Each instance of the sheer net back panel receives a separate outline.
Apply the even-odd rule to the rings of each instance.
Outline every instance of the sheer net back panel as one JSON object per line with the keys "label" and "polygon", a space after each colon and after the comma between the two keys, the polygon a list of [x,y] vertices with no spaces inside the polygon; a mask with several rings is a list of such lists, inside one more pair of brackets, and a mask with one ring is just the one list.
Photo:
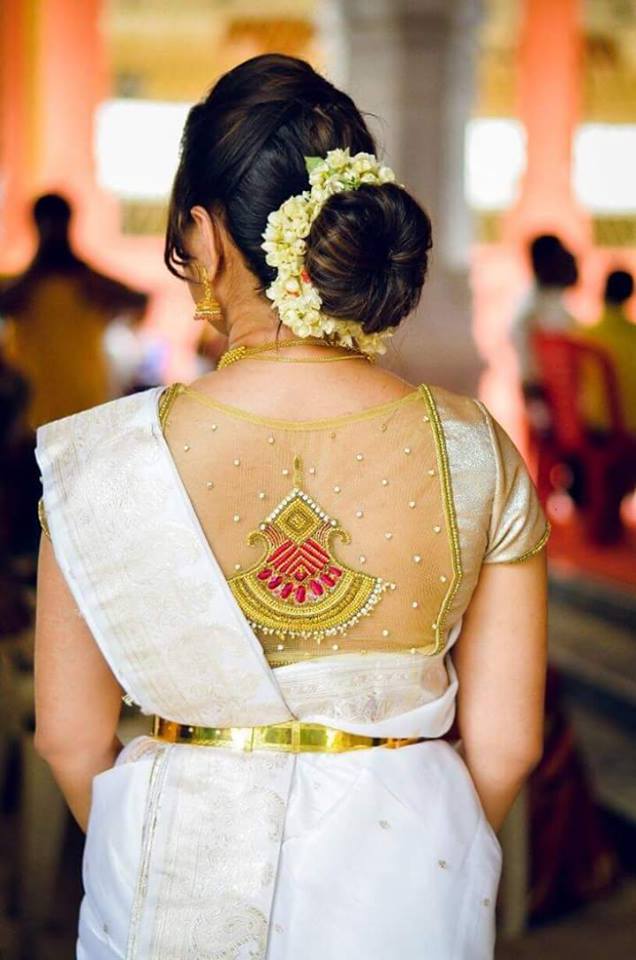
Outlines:
{"label": "sheer net back panel", "polygon": [[163,394],[160,410],[166,439],[203,531],[243,611],[259,638],[272,666],[318,656],[367,651],[437,653],[444,645],[444,612],[451,601],[455,583],[450,491],[443,456],[443,438],[426,387],[392,403],[338,419],[307,422],[280,421],[252,416],[178,384]]}

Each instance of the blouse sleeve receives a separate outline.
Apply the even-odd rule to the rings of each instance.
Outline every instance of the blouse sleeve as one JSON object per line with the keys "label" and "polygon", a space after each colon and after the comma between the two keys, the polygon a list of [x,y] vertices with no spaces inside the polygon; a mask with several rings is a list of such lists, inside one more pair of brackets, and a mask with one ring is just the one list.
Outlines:
{"label": "blouse sleeve", "polygon": [[508,563],[521,562],[535,555],[545,546],[549,536],[550,528],[540,504],[536,490],[521,455],[505,431],[486,411],[495,463],[495,484],[486,552],[483,559],[484,563],[504,562]]}

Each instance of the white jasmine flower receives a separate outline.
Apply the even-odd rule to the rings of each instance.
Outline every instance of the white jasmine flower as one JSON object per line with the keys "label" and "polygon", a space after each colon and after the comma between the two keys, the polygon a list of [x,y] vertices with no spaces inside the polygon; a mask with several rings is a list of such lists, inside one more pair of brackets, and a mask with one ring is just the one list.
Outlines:
{"label": "white jasmine flower", "polygon": [[355,347],[368,354],[380,354],[386,352],[385,340],[392,334],[392,330],[374,334],[365,334],[360,325],[352,321],[343,321],[322,313],[322,301],[305,268],[306,239],[313,223],[327,200],[336,193],[358,188],[361,183],[378,184],[395,181],[395,175],[389,167],[379,165],[377,160],[372,154],[362,153],[351,156],[348,148],[329,151],[324,159],[316,161],[311,157],[309,180],[311,189],[285,200],[279,209],[270,213],[262,237],[266,263],[277,270],[277,276],[265,292],[283,321],[298,337],[327,336],[344,346]]}

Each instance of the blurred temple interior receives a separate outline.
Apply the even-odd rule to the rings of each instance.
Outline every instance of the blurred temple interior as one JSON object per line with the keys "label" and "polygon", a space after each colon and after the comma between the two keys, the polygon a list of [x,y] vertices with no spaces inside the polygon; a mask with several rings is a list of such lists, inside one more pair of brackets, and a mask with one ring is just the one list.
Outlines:
{"label": "blurred temple interior", "polygon": [[[482,398],[525,453],[550,519],[550,653],[545,756],[503,828],[504,872],[498,908],[498,958],[631,958],[636,937],[636,768],[633,735],[636,719],[636,340],[636,4],[631,0],[268,0],[15,0],[0,5],[0,447],[0,959],[55,960],[72,956],[80,883],[81,838],[33,744],[32,646],[39,482],[32,454],[34,428],[48,420],[151,385],[189,379],[212,366],[223,345],[194,325],[187,289],[166,271],[162,259],[167,200],[187,109],[224,71],[260,52],[282,52],[307,59],[350,93],[369,115],[386,159],[432,215],[434,234],[433,262],[422,303],[391,346],[386,363],[411,382],[430,382]],[[125,708],[121,735],[128,740],[148,723]]]}

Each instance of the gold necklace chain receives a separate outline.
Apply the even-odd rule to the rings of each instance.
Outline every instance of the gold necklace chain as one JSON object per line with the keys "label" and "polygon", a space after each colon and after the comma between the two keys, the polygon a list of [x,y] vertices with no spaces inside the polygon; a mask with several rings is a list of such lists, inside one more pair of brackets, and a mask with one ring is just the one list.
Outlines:
{"label": "gold necklace chain", "polygon": [[316,363],[355,359],[370,359],[365,354],[352,350],[350,356],[340,355],[333,357],[309,358],[297,358],[265,357],[259,355],[272,351],[298,346],[314,345],[323,347],[330,346],[323,340],[316,338],[307,338],[302,340],[269,341],[255,346],[242,345],[229,349],[222,354],[217,364],[217,370],[223,369],[243,359],[254,359],[293,363]]}
{"label": "gold necklace chain", "polygon": [[361,360],[369,360],[369,358],[361,353],[352,353],[350,356],[340,355],[330,357],[310,358],[277,357],[273,356],[255,356],[250,358],[258,361],[296,364],[309,363],[329,363],[342,361]]}

